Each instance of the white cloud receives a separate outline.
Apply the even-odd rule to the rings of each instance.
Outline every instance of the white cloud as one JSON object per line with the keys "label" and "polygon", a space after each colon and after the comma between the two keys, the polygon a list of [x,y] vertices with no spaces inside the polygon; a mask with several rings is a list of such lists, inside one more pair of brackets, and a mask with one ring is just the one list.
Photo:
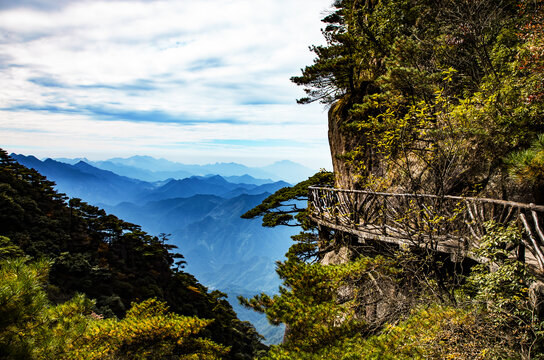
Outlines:
{"label": "white cloud", "polygon": [[[0,55],[0,80],[3,85],[0,91],[0,128],[7,129],[0,133],[0,140],[10,152],[40,145],[43,156],[47,152],[72,151],[78,155],[94,152],[97,142],[106,156],[111,155],[167,151],[171,158],[192,156],[188,146],[176,148],[177,143],[193,142],[201,161],[213,161],[218,152],[233,156],[233,160],[252,157],[258,148],[203,146],[200,142],[216,139],[276,139],[296,141],[308,144],[308,151],[300,152],[291,147],[275,147],[278,158],[288,158],[316,166],[329,163],[326,142],[326,115],[320,105],[301,107],[294,101],[304,93],[289,81],[289,76],[298,75],[300,68],[311,63],[313,55],[306,49],[309,45],[322,42],[319,21],[331,0],[210,0],[188,1],[165,0],[156,1],[74,1],[52,11],[37,7],[14,7],[0,11]],[[89,108],[115,110],[120,117],[129,112],[166,113],[169,119],[178,116],[196,119],[202,123],[144,121],[140,118],[103,118]],[[47,134],[28,131],[48,130]],[[230,122],[215,122],[229,118]]]}

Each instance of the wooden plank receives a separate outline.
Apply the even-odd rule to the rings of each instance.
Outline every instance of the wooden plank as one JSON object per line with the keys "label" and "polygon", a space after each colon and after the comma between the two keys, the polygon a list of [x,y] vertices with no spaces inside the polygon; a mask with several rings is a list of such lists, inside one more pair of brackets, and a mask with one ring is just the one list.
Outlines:
{"label": "wooden plank", "polygon": [[[362,243],[369,240],[379,241],[404,246],[423,247],[415,241],[404,238],[380,234],[373,232],[370,230],[365,231],[361,227],[357,229],[328,221],[325,219],[321,219],[311,216],[312,220],[321,226],[324,226],[332,229],[349,233],[358,236]],[[468,257],[476,260],[465,248],[464,243],[464,239],[461,238],[457,239],[450,239],[448,241],[438,242],[435,250],[444,253],[453,254],[456,256]]]}

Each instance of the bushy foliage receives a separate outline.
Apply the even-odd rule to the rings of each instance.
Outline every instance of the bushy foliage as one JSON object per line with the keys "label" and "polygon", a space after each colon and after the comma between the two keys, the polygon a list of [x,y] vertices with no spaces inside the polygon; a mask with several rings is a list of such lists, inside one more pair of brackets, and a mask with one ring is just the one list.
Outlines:
{"label": "bushy foliage", "polygon": [[315,360],[320,359],[357,360],[362,359],[375,360],[444,359],[511,359],[518,358],[517,354],[504,346],[505,342],[497,328],[490,325],[489,320],[476,311],[436,305],[422,307],[413,311],[408,318],[395,325],[386,326],[380,334],[368,337],[359,335],[348,337],[341,337],[327,347],[319,348],[314,351],[293,351],[283,346],[272,347],[267,359]]}
{"label": "bushy foliage", "polygon": [[298,257],[301,261],[312,260],[316,260],[322,249],[318,247],[317,225],[310,220],[307,206],[309,190],[309,186],[332,186],[334,182],[334,173],[322,170],[305,180],[291,187],[286,187],[279,190],[265,199],[261,204],[243,214],[241,217],[245,219],[252,219],[258,217],[262,217],[262,226],[266,227],[285,226],[300,227],[303,231],[291,238],[296,242],[289,248],[289,256]]}
{"label": "bushy foliage", "polygon": [[5,260],[13,258],[22,257],[24,256],[24,253],[20,247],[12,243],[12,241],[8,238],[4,236],[0,236],[0,260]]}
{"label": "bushy foliage", "polygon": [[3,359],[159,359],[164,357],[190,359],[217,359],[226,354],[228,349],[209,340],[195,337],[212,320],[203,320],[193,317],[186,317],[168,312],[166,304],[155,299],[149,299],[141,303],[134,303],[124,319],[105,319],[92,311],[94,303],[83,295],[77,295],[68,301],[55,305],[48,300],[45,289],[49,264],[43,261],[30,263],[24,258],[0,261],[0,351]]}
{"label": "bushy foliage", "polygon": [[507,160],[510,172],[518,181],[528,183],[535,184],[541,186],[544,184],[544,134],[540,134],[536,140],[534,141],[529,149],[522,150],[511,154]]}
{"label": "bushy foliage", "polygon": [[318,264],[308,264],[292,258],[278,264],[277,272],[284,281],[284,285],[280,289],[280,294],[272,297],[262,294],[251,299],[241,299],[243,305],[264,313],[272,324],[284,323],[287,327],[286,338],[283,348],[293,351],[316,351],[335,343],[339,338],[348,337],[368,327],[365,321],[360,317],[361,297],[362,289],[354,287],[354,283],[362,286],[369,274],[384,274],[394,272],[389,261],[379,257],[374,259],[362,258],[356,261],[344,264],[325,266]]}
{"label": "bushy foliage", "polygon": [[529,293],[529,287],[535,279],[527,264],[512,258],[508,250],[522,241],[522,233],[515,227],[504,228],[493,223],[487,223],[487,232],[476,252],[484,261],[476,266],[468,278],[464,290],[473,304],[482,307],[492,315],[490,323],[499,328],[503,334],[509,336],[512,343],[512,347],[527,358],[544,358],[544,319],[536,312],[535,304],[531,304]]}
{"label": "bushy foliage", "polygon": [[228,349],[209,340],[195,337],[201,330],[212,322],[211,320],[203,320],[193,317],[187,317],[168,312],[167,304],[154,299],[149,299],[139,303],[134,303],[123,320],[109,319],[97,319],[92,322],[87,330],[72,346],[70,356],[74,358],[95,359],[111,358],[120,359],[161,359],[165,357],[187,359],[197,359],[210,360],[222,358],[228,353]]}

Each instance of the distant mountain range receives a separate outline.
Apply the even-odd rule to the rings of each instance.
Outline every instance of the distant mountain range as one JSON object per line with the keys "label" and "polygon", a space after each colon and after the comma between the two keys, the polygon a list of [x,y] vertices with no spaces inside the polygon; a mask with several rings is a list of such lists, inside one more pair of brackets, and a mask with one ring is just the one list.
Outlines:
{"label": "distant mountain range", "polygon": [[42,161],[33,156],[10,154],[13,158],[23,165],[36,170],[56,182],[58,189],[72,197],[78,197],[92,204],[103,206],[107,205],[111,206],[123,202],[134,202],[138,203],[175,198],[185,198],[200,194],[216,195],[225,198],[230,198],[245,194],[253,195],[265,193],[272,193],[290,184],[283,181],[264,183],[262,179],[256,179],[248,175],[234,177],[234,181],[248,181],[249,183],[230,182],[218,175],[204,176],[193,176],[178,180],[169,178],[163,181],[149,182],[118,175],[112,171],[100,169],[81,160],[73,164],[66,163],[50,159]]}
{"label": "distant mountain range", "polygon": [[[242,309],[237,303],[236,295],[250,296],[262,292],[275,293],[281,283],[275,272],[275,261],[282,259],[291,242],[290,237],[299,230],[291,228],[263,228],[259,220],[245,220],[240,218],[241,214],[261,203],[268,195],[289,184],[284,181],[267,182],[247,174],[226,176],[214,175],[194,176],[178,179],[167,178],[161,181],[145,181],[120,175],[110,170],[101,169],[83,159],[75,159],[70,163],[47,159],[42,161],[33,156],[11,154],[13,158],[23,165],[35,169],[56,183],[56,188],[71,197],[78,197],[89,203],[100,207],[126,221],[141,225],[142,229],[154,235],[162,233],[169,234],[170,242],[178,247],[187,260],[187,271],[195,275],[200,282],[211,288],[226,292],[241,318],[251,321],[272,344],[281,341],[283,329],[270,326],[262,315]],[[131,164],[155,164],[162,169],[171,165],[167,161],[145,157],[129,158],[123,166],[127,167]],[[271,165],[286,168],[292,166],[291,171],[296,171],[297,165],[283,164]],[[232,169],[244,165],[234,164],[225,164]],[[218,168],[224,164],[209,165]]]}
{"label": "distant mountain range", "polygon": [[150,182],[165,180],[169,178],[180,179],[194,176],[221,175],[231,182],[249,182],[247,176],[255,179],[258,185],[281,180],[292,183],[296,183],[306,179],[317,171],[299,164],[286,160],[262,167],[250,167],[236,163],[219,163],[203,165],[190,165],[174,162],[164,159],[158,159],[148,156],[134,156],[129,158],[114,158],[103,161],[91,161],[85,158],[56,158],[57,161],[73,165],[82,161],[100,169],[113,172],[119,175]]}

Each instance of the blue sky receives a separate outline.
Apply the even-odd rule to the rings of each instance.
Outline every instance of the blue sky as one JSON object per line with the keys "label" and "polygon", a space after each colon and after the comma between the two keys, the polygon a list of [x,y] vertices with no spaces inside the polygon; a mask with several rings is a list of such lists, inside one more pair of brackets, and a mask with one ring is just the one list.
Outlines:
{"label": "blue sky", "polygon": [[314,168],[330,167],[327,139],[327,113],[322,104],[297,105],[295,101],[304,92],[289,81],[291,76],[300,74],[300,69],[312,62],[313,56],[308,49],[309,45],[322,43],[320,19],[324,16],[332,0],[125,0],[121,1],[77,0],[0,0],[0,146],[8,151],[46,157],[85,157],[95,160],[121,156],[149,155],[187,163],[205,163],[221,161],[234,161],[252,165],[264,165],[286,158]]}

